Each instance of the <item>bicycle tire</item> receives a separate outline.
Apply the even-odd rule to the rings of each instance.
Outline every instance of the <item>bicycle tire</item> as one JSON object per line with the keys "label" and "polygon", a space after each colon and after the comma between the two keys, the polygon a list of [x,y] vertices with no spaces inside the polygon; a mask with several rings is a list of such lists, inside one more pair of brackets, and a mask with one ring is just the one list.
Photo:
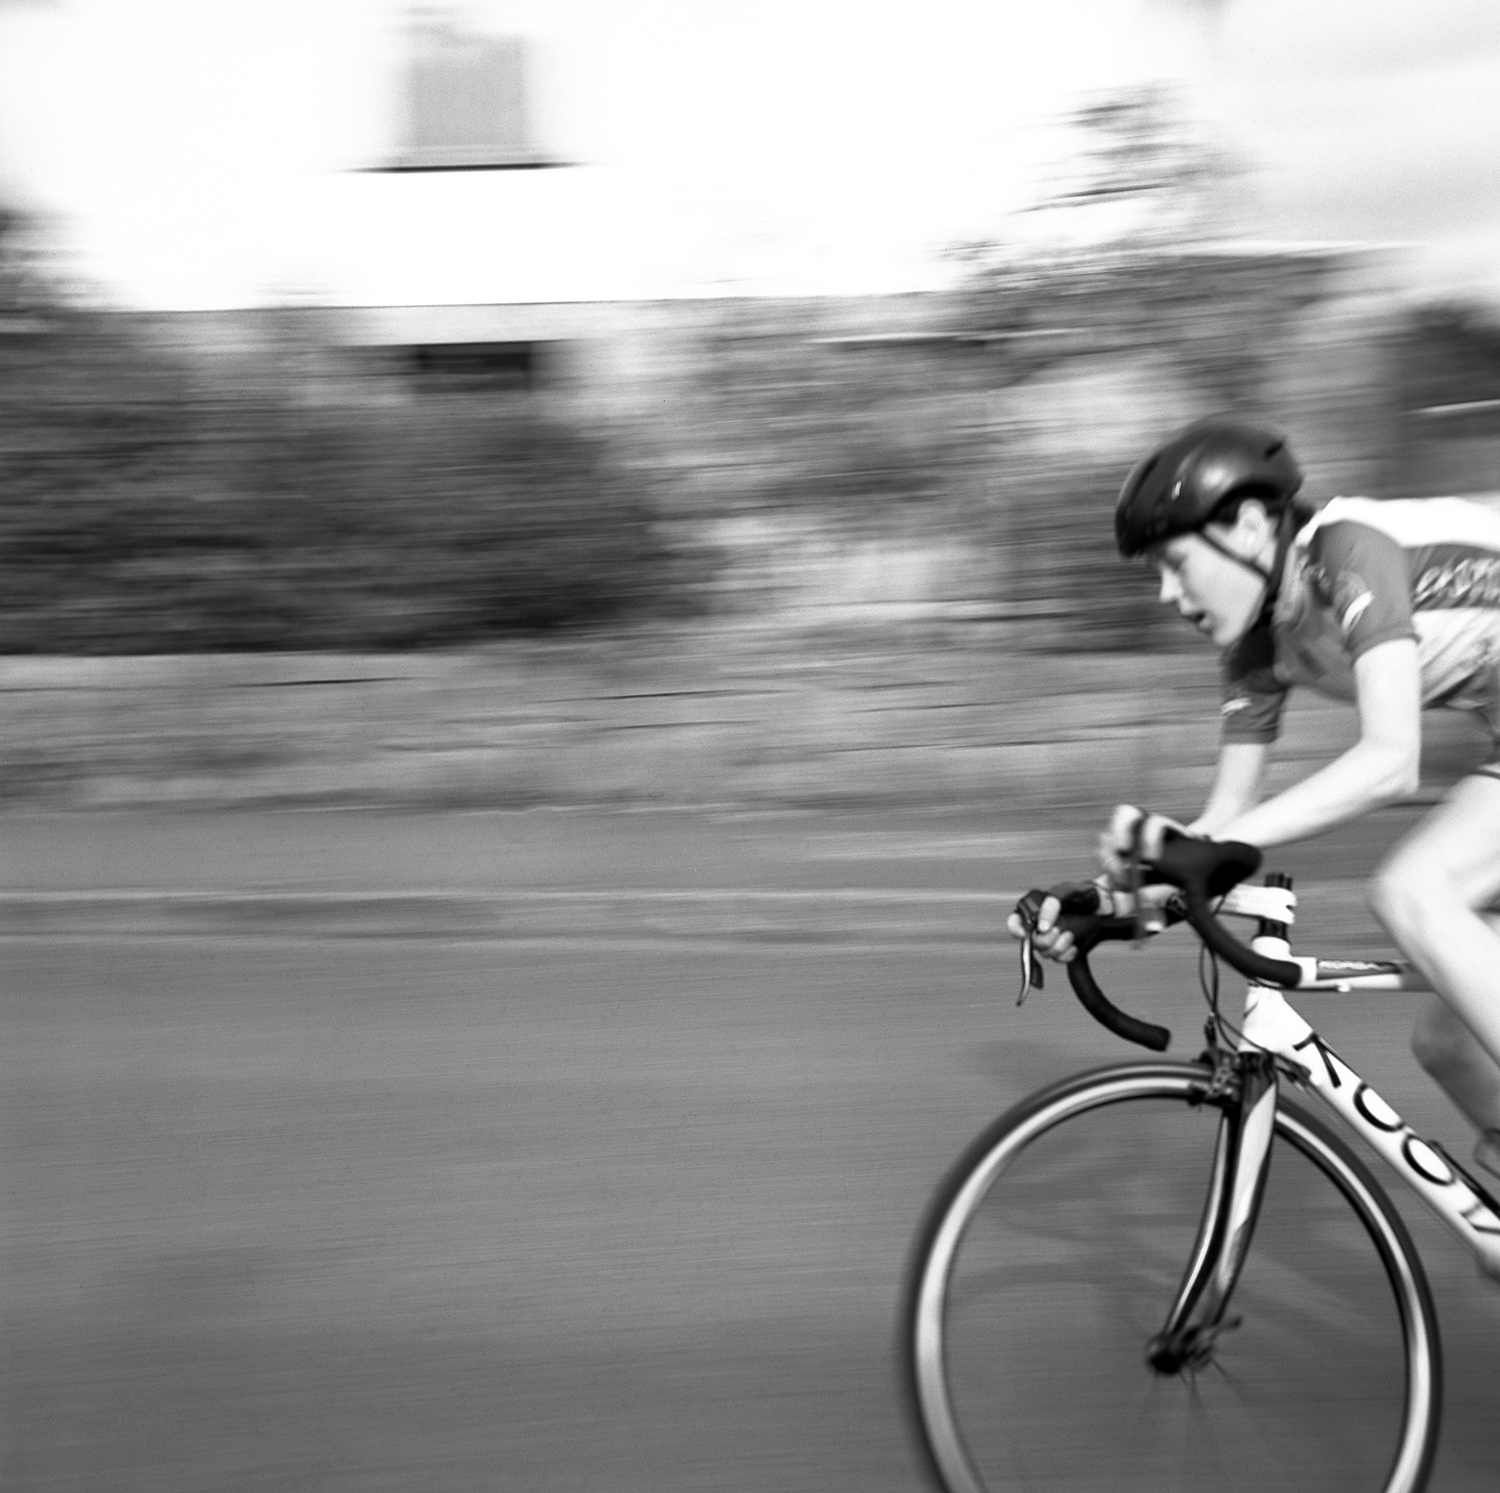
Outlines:
{"label": "bicycle tire", "polygon": [[1421,1493],[1436,1446],[1441,1404],[1441,1351],[1430,1287],[1407,1230],[1384,1191],[1344,1141],[1282,1094],[1265,1200],[1228,1320],[1240,1323],[1217,1340],[1213,1365],[1173,1376],[1160,1376],[1145,1364],[1145,1342],[1162,1324],[1196,1237],[1219,1114],[1202,1063],[1130,1063],[1080,1075],[1039,1092],[991,1124],[953,1167],[933,1198],[909,1266],[899,1332],[908,1403],[925,1465],[945,1493],[1130,1493],[1185,1488]]}

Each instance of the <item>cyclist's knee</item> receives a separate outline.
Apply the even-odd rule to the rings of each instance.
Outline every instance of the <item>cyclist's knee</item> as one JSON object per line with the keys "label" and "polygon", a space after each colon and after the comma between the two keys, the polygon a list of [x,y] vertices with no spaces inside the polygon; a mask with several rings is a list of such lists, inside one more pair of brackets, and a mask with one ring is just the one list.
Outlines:
{"label": "cyclist's knee", "polygon": [[1439,1079],[1462,1069],[1471,1061],[1474,1039],[1462,1022],[1441,1000],[1434,1000],[1423,1011],[1416,1021],[1411,1038],[1411,1049],[1416,1059],[1425,1071]]}
{"label": "cyclist's knee", "polygon": [[1447,879],[1441,870],[1415,858],[1397,855],[1388,860],[1377,869],[1366,889],[1367,902],[1373,914],[1403,950],[1420,944],[1430,908],[1444,896],[1443,884]]}

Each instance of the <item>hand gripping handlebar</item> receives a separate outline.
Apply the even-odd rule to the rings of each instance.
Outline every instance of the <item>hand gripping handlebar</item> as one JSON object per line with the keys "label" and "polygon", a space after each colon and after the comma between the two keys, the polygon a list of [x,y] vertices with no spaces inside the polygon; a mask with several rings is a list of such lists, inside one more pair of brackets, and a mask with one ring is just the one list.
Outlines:
{"label": "hand gripping handlebar", "polygon": [[[1182,912],[1207,946],[1248,978],[1287,988],[1296,987],[1303,972],[1298,964],[1261,955],[1241,943],[1216,919],[1210,903],[1257,870],[1262,859],[1258,848],[1238,842],[1203,840],[1178,835],[1170,839],[1153,866],[1154,877],[1182,889]],[[1053,889],[1062,906],[1057,925],[1072,932],[1077,954],[1066,966],[1070,983],[1086,1010],[1115,1035],[1156,1051],[1164,1051],[1171,1041],[1169,1029],[1140,1020],[1119,1009],[1103,994],[1088,965],[1087,955],[1102,941],[1135,939],[1139,931],[1134,917],[1099,913],[1097,890],[1090,886]]]}
{"label": "hand gripping handlebar", "polygon": [[1055,927],[1072,932],[1076,954],[1065,966],[1073,990],[1087,1011],[1100,1023],[1120,1037],[1160,1052],[1171,1042],[1168,1029],[1142,1021],[1119,1009],[1105,996],[1092,975],[1086,956],[1102,941],[1134,939],[1139,933],[1135,917],[1101,913],[1098,908],[1099,894],[1093,883],[1079,886],[1060,885],[1047,893],[1031,893],[1026,900],[1039,909],[1041,898],[1047,895],[1058,897],[1060,908]]}

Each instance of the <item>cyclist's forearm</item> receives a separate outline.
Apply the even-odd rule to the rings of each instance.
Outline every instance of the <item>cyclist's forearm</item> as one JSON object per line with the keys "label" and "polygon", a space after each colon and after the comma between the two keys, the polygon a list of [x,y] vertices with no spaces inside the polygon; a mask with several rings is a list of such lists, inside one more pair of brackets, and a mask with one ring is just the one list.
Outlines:
{"label": "cyclist's forearm", "polygon": [[1188,827],[1192,832],[1218,838],[1222,829],[1248,812],[1259,802],[1267,746],[1257,743],[1229,743],[1221,749],[1214,783],[1203,811]]}
{"label": "cyclist's forearm", "polygon": [[1376,743],[1360,742],[1316,773],[1211,831],[1215,838],[1238,840],[1264,847],[1291,842],[1320,832],[1383,805],[1410,795],[1417,785],[1416,769],[1407,754]]}
{"label": "cyclist's forearm", "polygon": [[1256,799],[1232,799],[1213,796],[1200,815],[1186,826],[1190,832],[1213,838],[1225,838],[1223,830],[1249,812],[1255,805]]}
{"label": "cyclist's forearm", "polygon": [[1206,834],[1211,840],[1223,839],[1223,828],[1243,818],[1260,802],[1260,792],[1229,791],[1215,787],[1200,815],[1188,827],[1195,834]]}

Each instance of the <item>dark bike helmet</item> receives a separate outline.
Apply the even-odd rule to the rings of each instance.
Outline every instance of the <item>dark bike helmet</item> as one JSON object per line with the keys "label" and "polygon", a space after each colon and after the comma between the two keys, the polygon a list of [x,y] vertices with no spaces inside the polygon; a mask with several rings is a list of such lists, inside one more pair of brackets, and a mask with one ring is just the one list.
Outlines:
{"label": "dark bike helmet", "polygon": [[1266,426],[1227,418],[1209,418],[1185,428],[1140,462],[1131,472],[1122,489],[1115,513],[1116,540],[1121,555],[1131,558],[1175,535],[1197,531],[1229,500],[1248,491],[1281,502],[1289,500],[1302,485],[1302,474],[1280,433]]}

